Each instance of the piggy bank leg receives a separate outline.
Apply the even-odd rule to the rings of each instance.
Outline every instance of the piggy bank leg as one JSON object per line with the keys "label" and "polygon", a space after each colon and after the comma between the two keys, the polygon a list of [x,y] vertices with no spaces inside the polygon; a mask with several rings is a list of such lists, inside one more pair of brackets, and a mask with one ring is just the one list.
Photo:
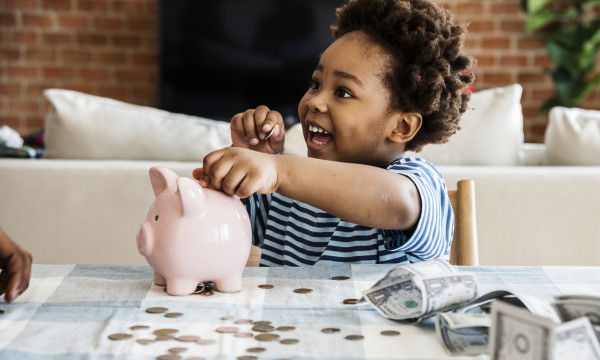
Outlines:
{"label": "piggy bank leg", "polygon": [[188,295],[193,293],[196,289],[198,284],[198,280],[192,280],[186,279],[177,278],[173,279],[167,279],[167,287],[166,287],[168,295]]}
{"label": "piggy bank leg", "polygon": [[154,283],[157,285],[162,286],[166,285],[166,279],[162,275],[155,271],[154,274]]}
{"label": "piggy bank leg", "polygon": [[242,277],[241,273],[236,275],[221,279],[215,280],[214,283],[217,290],[221,292],[239,292],[242,288]]}

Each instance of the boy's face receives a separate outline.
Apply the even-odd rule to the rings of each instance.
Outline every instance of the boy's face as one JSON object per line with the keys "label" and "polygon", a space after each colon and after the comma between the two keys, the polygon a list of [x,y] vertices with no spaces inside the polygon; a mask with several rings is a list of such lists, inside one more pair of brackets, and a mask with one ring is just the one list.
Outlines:
{"label": "boy's face", "polygon": [[331,44],[322,55],[318,65],[312,76],[311,86],[301,100],[298,109],[305,139],[307,144],[309,157],[330,160],[365,164],[383,167],[395,160],[398,154],[398,147],[387,140],[392,118],[399,114],[389,110],[390,91],[384,84],[383,78],[389,57],[382,48],[372,43],[366,34],[356,31],[344,35]]}

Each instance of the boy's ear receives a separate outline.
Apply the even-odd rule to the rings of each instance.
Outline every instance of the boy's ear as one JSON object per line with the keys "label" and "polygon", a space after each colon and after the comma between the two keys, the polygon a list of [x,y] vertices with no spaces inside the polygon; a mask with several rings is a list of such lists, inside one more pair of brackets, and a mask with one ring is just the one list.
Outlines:
{"label": "boy's ear", "polygon": [[398,113],[394,118],[392,125],[393,127],[389,133],[387,137],[388,140],[395,143],[406,143],[412,139],[418,132],[422,125],[422,118],[421,114],[414,112],[409,112],[405,113]]}

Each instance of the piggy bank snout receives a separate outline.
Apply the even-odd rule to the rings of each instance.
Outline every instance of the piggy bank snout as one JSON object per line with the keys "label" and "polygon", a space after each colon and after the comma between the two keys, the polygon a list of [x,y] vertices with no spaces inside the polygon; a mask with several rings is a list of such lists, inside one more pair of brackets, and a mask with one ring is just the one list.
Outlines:
{"label": "piggy bank snout", "polygon": [[138,250],[142,256],[149,256],[152,251],[153,231],[152,227],[148,222],[144,222],[141,226],[140,224],[138,231],[136,239]]}

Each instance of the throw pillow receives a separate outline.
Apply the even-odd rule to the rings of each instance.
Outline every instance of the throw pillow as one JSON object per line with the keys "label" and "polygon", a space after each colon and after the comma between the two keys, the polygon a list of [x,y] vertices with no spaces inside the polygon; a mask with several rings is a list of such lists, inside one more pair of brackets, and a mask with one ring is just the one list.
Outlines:
{"label": "throw pillow", "polygon": [[579,109],[575,108],[553,107],[549,114],[549,123],[545,135],[546,152],[545,161],[546,165],[600,165],[600,111]]}
{"label": "throw pillow", "polygon": [[90,95],[74,91],[55,89],[48,89],[43,93],[52,105],[45,118],[45,157],[50,158],[85,159],[169,160],[182,161],[201,161],[205,155],[214,150],[231,145],[229,123],[197,117],[178,114],[143,106],[134,105],[102,97]]}
{"label": "throw pillow", "polygon": [[480,165],[513,166],[522,164],[522,146],[524,141],[522,108],[520,103],[522,88],[518,83],[509,86],[484,90],[472,94],[467,110],[463,115],[461,121],[461,129],[449,139],[447,143],[426,145],[420,153],[406,152],[405,157],[422,157],[437,165]]}

